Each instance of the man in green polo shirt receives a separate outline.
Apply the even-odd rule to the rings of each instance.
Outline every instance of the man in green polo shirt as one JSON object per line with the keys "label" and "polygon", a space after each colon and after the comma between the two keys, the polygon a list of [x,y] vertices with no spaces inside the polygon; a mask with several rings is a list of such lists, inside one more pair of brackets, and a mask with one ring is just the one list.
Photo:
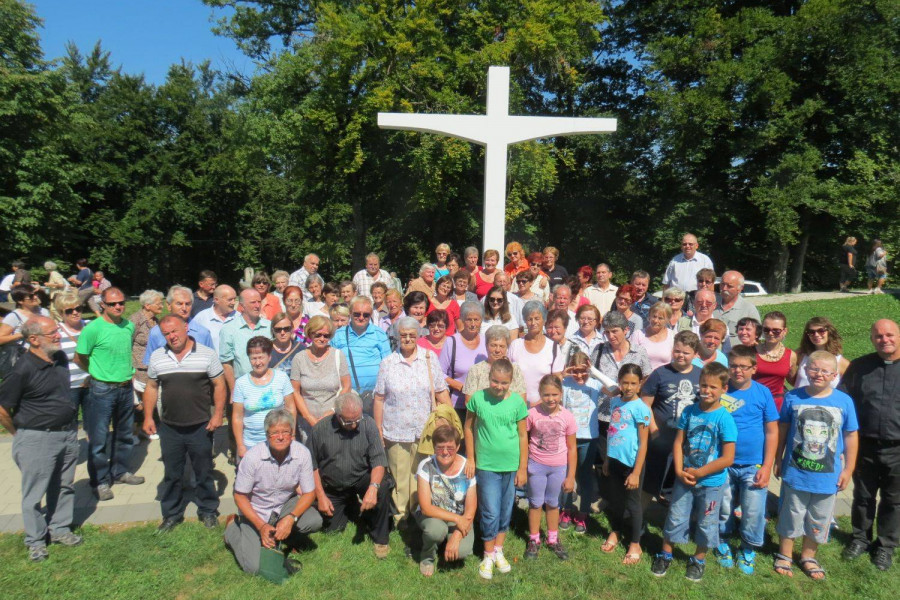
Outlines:
{"label": "man in green polo shirt", "polygon": [[[90,482],[100,501],[113,499],[111,484],[116,483],[135,485],[144,484],[144,478],[136,476],[128,470],[135,439],[133,433],[134,411],[131,388],[131,382],[134,371],[132,364],[132,340],[135,325],[122,317],[125,309],[125,294],[117,287],[109,287],[101,294],[102,314],[85,327],[77,340],[75,362],[91,376],[90,388],[84,406],[84,427],[88,436],[88,467]],[[112,452],[106,452],[110,423],[112,423],[114,440]]]}

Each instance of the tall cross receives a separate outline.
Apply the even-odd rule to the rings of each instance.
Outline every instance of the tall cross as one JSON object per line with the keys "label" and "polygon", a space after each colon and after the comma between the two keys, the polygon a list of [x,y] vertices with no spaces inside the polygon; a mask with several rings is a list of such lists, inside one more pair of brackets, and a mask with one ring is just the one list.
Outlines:
{"label": "tall cross", "polygon": [[507,145],[540,138],[616,131],[616,118],[589,118],[509,116],[509,67],[490,66],[488,72],[487,115],[420,114],[410,113],[378,113],[378,126],[387,129],[409,130],[457,137],[486,147],[483,250],[494,249],[503,255],[504,251],[507,157]]}

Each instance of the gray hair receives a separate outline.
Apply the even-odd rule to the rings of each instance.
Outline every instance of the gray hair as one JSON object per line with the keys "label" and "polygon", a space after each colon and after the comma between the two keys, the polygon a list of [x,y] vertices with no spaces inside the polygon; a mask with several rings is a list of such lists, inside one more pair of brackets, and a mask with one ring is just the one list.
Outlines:
{"label": "gray hair", "polygon": [[435,269],[434,264],[429,262],[424,262],[421,266],[419,270],[419,275],[422,276],[426,270],[431,269]]}
{"label": "gray hair", "polygon": [[485,332],[484,336],[486,345],[493,341],[504,340],[508,346],[510,343],[510,331],[506,326],[497,324],[489,327]]}
{"label": "gray hair", "polygon": [[563,289],[567,290],[570,294],[570,296],[572,292],[570,286],[566,284],[561,284],[554,286],[552,289],[552,293],[555,295],[559,290]]}
{"label": "gray hair", "polygon": [[464,249],[464,257],[473,256],[471,255],[477,256],[479,255],[479,251],[476,247],[472,246],[470,246]]}
{"label": "gray hair", "polygon": [[470,300],[462,303],[460,307],[460,319],[465,319],[469,314],[476,313],[483,319],[484,315],[483,305],[479,302]]}
{"label": "gray hair", "polygon": [[534,313],[538,311],[543,319],[546,319],[547,312],[542,302],[535,300],[530,300],[525,303],[522,309],[522,319],[524,320]]}
{"label": "gray hair", "polygon": [[181,285],[174,285],[169,288],[166,297],[166,303],[171,304],[174,300],[175,295],[180,294],[187,294],[193,301],[193,293],[191,289]]}
{"label": "gray hair", "polygon": [[350,301],[349,306],[352,309],[357,304],[361,303],[367,305],[371,309],[373,306],[373,302],[371,298],[367,296],[357,295]]}
{"label": "gray hair", "polygon": [[685,291],[680,288],[676,286],[667,288],[663,293],[662,296],[665,300],[665,298],[671,298],[680,300],[684,300],[686,297]]}
{"label": "gray hair", "polygon": [[55,271],[57,268],[57,264],[54,262],[49,260],[44,263],[44,269],[47,271]]}
{"label": "gray hair", "polygon": [[307,278],[305,284],[306,290],[309,291],[310,285],[314,283],[318,283],[319,285],[324,287],[324,280],[320,275],[316,274],[310,274]]}
{"label": "gray hair", "polygon": [[267,433],[272,427],[285,424],[290,425],[292,432],[295,427],[295,419],[292,413],[283,407],[279,407],[269,411],[264,420],[264,428]]}
{"label": "gray hair", "polygon": [[351,390],[340,394],[336,398],[334,404],[334,411],[336,415],[342,415],[347,408],[362,411],[362,401],[359,395],[355,391]]}
{"label": "gray hair", "polygon": [[608,330],[616,328],[627,330],[629,321],[622,313],[615,311],[608,311],[604,318],[602,325],[604,330]]}
{"label": "gray hair", "polygon": [[418,333],[420,326],[419,321],[412,317],[406,316],[408,317],[403,317],[398,320],[396,326],[396,330],[399,332],[403,330],[413,330]]}
{"label": "gray hair", "polygon": [[44,323],[49,322],[56,326],[55,322],[48,318],[40,316],[29,318],[21,327],[20,332],[24,340],[31,336],[39,336],[43,334]]}
{"label": "gray hair", "polygon": [[148,289],[141,293],[139,297],[139,303],[141,307],[143,307],[154,303],[155,301],[163,299],[163,295],[160,291]]}
{"label": "gray hair", "polygon": [[283,278],[281,277],[288,278],[289,280],[290,275],[287,271],[281,270],[276,270],[272,275],[271,279],[273,284],[279,278]]}
{"label": "gray hair", "polygon": [[738,271],[734,270],[729,270],[722,274],[722,278],[724,281],[725,275],[732,274],[738,277],[738,288],[742,288],[745,282],[743,274]]}
{"label": "gray hair", "polygon": [[372,258],[373,258],[379,261],[380,264],[380,259],[379,255],[373,252],[369,252],[365,257],[366,262],[367,261]]}

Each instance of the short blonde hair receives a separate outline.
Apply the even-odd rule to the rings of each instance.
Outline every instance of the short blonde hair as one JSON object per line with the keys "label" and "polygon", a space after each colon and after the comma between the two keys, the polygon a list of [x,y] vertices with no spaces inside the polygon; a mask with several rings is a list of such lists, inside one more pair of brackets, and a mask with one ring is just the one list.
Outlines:
{"label": "short blonde hair", "polygon": [[451,250],[450,246],[448,244],[444,243],[440,243],[436,248],[435,253],[439,252],[443,250],[447,252],[449,254]]}
{"label": "short blonde hair", "polygon": [[824,350],[818,350],[811,353],[808,358],[808,366],[815,362],[822,361],[827,362],[836,370],[838,366],[836,357],[831,353]]}
{"label": "short blonde hair", "polygon": [[329,310],[329,314],[332,318],[336,315],[340,315],[346,317],[350,317],[350,309],[346,304],[342,303],[335,303]]}
{"label": "short blonde hair", "polygon": [[63,320],[64,312],[67,309],[80,306],[77,291],[71,289],[56,293],[53,299],[50,312],[53,319],[59,322]]}
{"label": "short blonde hair", "polygon": [[550,254],[555,257],[554,258],[558,260],[560,254],[558,249],[552,246],[548,246],[543,249],[543,254]]}
{"label": "short blonde hair", "polygon": [[335,331],[335,327],[333,321],[329,318],[323,315],[314,315],[308,322],[304,330],[305,337],[312,340],[312,334],[326,326],[329,331],[329,335],[333,335]]}
{"label": "short blonde hair", "polygon": [[667,303],[663,301],[659,301],[652,305],[648,312],[651,315],[658,312],[662,312],[667,320],[672,318],[673,312],[671,306]]}

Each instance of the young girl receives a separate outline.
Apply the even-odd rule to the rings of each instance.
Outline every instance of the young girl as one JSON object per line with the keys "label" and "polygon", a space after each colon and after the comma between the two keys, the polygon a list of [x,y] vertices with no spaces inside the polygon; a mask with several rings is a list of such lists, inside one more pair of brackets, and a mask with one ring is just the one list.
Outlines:
{"label": "young girl", "polygon": [[506,357],[493,361],[489,375],[489,388],[475,392],[466,404],[465,441],[468,460],[465,469],[467,479],[477,474],[477,494],[482,538],[484,543],[484,557],[479,567],[479,574],[482,578],[492,579],[494,566],[500,573],[508,573],[512,567],[504,556],[502,548],[510,523],[515,495],[514,485],[525,485],[527,475],[526,464],[528,453],[528,445],[525,420],[529,416],[523,397],[509,391],[513,370],[512,364]]}
{"label": "young girl", "polygon": [[[608,553],[614,551],[624,533],[629,545],[623,564],[630,565],[638,563],[641,556],[640,538],[642,529],[642,515],[641,492],[651,416],[650,408],[639,397],[643,374],[639,365],[627,364],[621,367],[618,376],[618,386],[622,396],[611,399],[611,419],[608,434],[608,452],[602,468],[603,472],[610,480],[605,494],[609,502],[607,510],[611,531],[601,549]],[[625,524],[630,520],[630,528],[626,531]]]}
{"label": "young girl", "polygon": [[577,426],[576,438],[577,450],[576,480],[579,500],[579,507],[575,505],[575,493],[564,494],[562,511],[560,517],[560,529],[569,529],[574,521],[575,533],[582,534],[586,532],[586,519],[597,492],[597,483],[594,466],[598,452],[599,438],[598,401],[600,390],[600,382],[589,377],[590,358],[580,350],[574,352],[568,361],[563,382],[563,407],[573,413]]}
{"label": "young girl", "polygon": [[571,412],[562,407],[563,385],[557,376],[550,374],[542,378],[539,385],[540,403],[529,410],[525,425],[529,435],[528,486],[529,513],[528,517],[530,537],[524,555],[525,559],[536,559],[540,546],[540,529],[542,508],[546,511],[547,529],[547,546],[562,560],[568,560],[568,555],[558,538],[559,514],[559,498],[562,491],[570,494],[574,489],[577,458],[576,435],[578,427]]}

